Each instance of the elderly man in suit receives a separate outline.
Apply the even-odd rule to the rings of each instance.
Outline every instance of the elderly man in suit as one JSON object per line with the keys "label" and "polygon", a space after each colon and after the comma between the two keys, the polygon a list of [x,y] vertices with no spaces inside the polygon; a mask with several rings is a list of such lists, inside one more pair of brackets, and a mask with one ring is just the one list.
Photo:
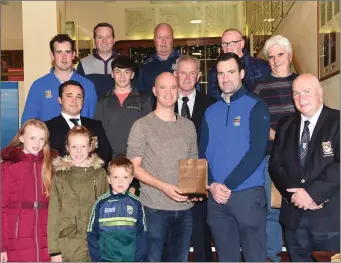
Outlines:
{"label": "elderly man in suit", "polygon": [[69,80],[60,85],[58,101],[61,105],[61,111],[60,115],[46,122],[48,128],[50,133],[50,147],[59,151],[60,155],[64,156],[66,154],[65,143],[65,139],[68,132],[71,129],[76,125],[82,125],[91,131],[92,134],[98,138],[98,147],[95,152],[107,163],[111,160],[112,154],[113,152],[104,129],[102,125],[101,121],[91,119],[80,116],[84,100],[84,90],[82,86],[79,82],[73,80]]}
{"label": "elderly man in suit", "polygon": [[[200,132],[202,119],[207,108],[216,101],[214,99],[196,90],[196,85],[201,75],[200,68],[200,62],[196,57],[185,55],[176,60],[176,69],[173,74],[177,77],[179,89],[179,96],[174,111],[193,121],[196,129],[198,143],[200,139]],[[192,244],[194,249],[194,257],[196,262],[212,262],[213,260],[211,246],[211,236],[209,228],[207,224],[207,201],[205,200],[194,205],[193,210]]]}
{"label": "elderly man in suit", "polygon": [[331,109],[323,104],[323,90],[317,78],[310,74],[302,74],[293,81],[293,97],[298,113],[281,120],[278,125],[269,165],[269,170],[271,178],[283,197],[282,205],[280,213],[280,221],[285,228],[286,247],[292,261],[312,262],[312,251],[340,251],[340,118],[340,114],[338,110]]}

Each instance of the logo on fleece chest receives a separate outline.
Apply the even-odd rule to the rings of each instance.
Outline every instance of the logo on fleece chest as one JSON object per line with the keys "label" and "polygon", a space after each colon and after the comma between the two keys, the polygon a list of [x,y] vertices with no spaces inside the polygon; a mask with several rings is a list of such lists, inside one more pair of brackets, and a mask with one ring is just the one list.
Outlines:
{"label": "logo on fleece chest", "polygon": [[234,119],[233,125],[236,126],[240,126],[241,118],[241,116],[236,116]]}
{"label": "logo on fleece chest", "polygon": [[45,93],[45,98],[50,99],[48,98],[52,98],[52,94],[51,90],[47,90],[43,93]]}

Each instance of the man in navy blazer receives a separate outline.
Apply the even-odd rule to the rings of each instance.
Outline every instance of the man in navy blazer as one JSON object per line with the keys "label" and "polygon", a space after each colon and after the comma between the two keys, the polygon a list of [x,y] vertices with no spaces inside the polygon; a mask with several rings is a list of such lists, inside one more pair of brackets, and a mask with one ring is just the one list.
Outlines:
{"label": "man in navy blazer", "polygon": [[323,105],[323,90],[317,78],[310,74],[302,74],[293,81],[293,97],[298,113],[281,120],[278,126],[270,159],[269,168],[271,178],[283,197],[280,215],[280,222],[285,228],[286,246],[291,260],[297,262],[308,262],[313,261],[311,255],[313,251],[340,251],[340,112]]}
{"label": "man in navy blazer", "polygon": [[[216,100],[196,90],[196,85],[199,80],[201,75],[200,70],[200,61],[195,57],[187,55],[184,55],[176,60],[176,69],[174,73],[178,80],[179,92],[179,97],[174,109],[178,114],[188,118],[193,121],[196,129],[198,142],[199,142],[202,119],[206,109],[214,103]],[[196,262],[213,262],[213,257],[211,245],[211,236],[209,228],[207,224],[207,200],[195,204],[192,210],[193,216],[192,239],[192,243],[194,250],[194,258]]]}
{"label": "man in navy blazer", "polygon": [[81,125],[87,128],[91,132],[93,136],[97,136],[98,142],[98,147],[95,152],[103,159],[106,164],[111,160],[113,151],[111,147],[101,121],[95,120],[89,118],[81,117],[80,114],[82,108],[84,97],[84,90],[81,84],[77,81],[69,80],[60,85],[59,90],[59,95],[58,100],[61,105],[62,110],[60,115],[47,121],[46,124],[49,130],[50,136],[50,147],[59,151],[60,155],[63,156],[66,154],[65,143],[66,136],[69,130],[73,128],[76,125]]}

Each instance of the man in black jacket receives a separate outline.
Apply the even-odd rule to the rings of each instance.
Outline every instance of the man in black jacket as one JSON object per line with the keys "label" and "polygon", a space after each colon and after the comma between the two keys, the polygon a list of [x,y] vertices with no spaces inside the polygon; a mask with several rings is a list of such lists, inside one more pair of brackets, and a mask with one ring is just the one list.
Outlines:
{"label": "man in black jacket", "polygon": [[114,59],[111,65],[112,71],[111,75],[115,82],[115,85],[112,90],[107,93],[104,97],[100,98],[96,106],[95,119],[102,121],[105,130],[113,150],[113,158],[121,154],[125,155],[127,148],[127,142],[131,126],[132,126],[135,121],[149,113],[152,109],[150,99],[138,93],[131,85],[131,81],[134,77],[134,62],[130,57],[120,55]]}
{"label": "man in black jacket", "polygon": [[77,81],[69,80],[60,85],[59,90],[59,95],[58,100],[61,105],[62,110],[59,116],[47,121],[46,124],[49,130],[50,136],[50,147],[59,151],[60,155],[64,156],[66,153],[65,145],[67,132],[76,125],[81,125],[85,127],[95,136],[97,136],[98,142],[98,147],[95,152],[104,160],[106,164],[111,160],[112,154],[112,150],[106,134],[101,122],[89,118],[81,117],[80,114],[84,100],[84,90],[81,84]]}
{"label": "man in black jacket", "polygon": [[323,91],[318,79],[314,76],[309,74],[302,74],[293,81],[293,97],[298,113],[283,119],[279,122],[270,159],[269,170],[271,178],[283,197],[280,213],[280,222],[285,228],[286,246],[292,262],[312,262],[312,251],[327,251],[340,252],[340,111],[329,108],[323,104]]}
{"label": "man in black jacket", "polygon": [[[114,80],[115,84],[112,90],[107,93],[104,97],[100,98],[96,106],[95,119],[102,121],[104,129],[108,135],[109,141],[113,150],[113,158],[119,155],[126,155],[128,137],[131,128],[134,122],[152,111],[152,106],[149,98],[143,95],[138,93],[136,89],[132,87],[131,82],[134,77],[134,73],[135,65],[133,60],[129,57],[120,55],[113,60],[111,64],[112,71],[111,75]],[[134,178],[132,185],[137,191],[137,196],[138,194],[139,184],[137,180]]]}
{"label": "man in black jacket", "polygon": [[[201,75],[200,68],[200,61],[195,57],[186,55],[176,59],[176,70],[174,73],[177,77],[179,89],[179,97],[175,106],[175,111],[184,117],[188,118],[193,121],[196,129],[198,143],[200,139],[200,132],[202,119],[207,108],[215,102],[214,99],[196,90],[196,85]],[[207,224],[207,199],[194,205],[193,210],[192,244],[194,249],[194,257],[196,262],[212,262],[213,260],[211,245],[211,236],[209,228]]]}

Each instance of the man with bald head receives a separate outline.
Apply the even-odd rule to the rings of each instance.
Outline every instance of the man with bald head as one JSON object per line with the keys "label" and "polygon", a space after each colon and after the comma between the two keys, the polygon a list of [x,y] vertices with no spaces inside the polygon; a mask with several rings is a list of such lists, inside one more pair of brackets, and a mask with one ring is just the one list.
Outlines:
{"label": "man with bald head", "polygon": [[[229,28],[224,31],[221,38],[221,47],[223,54],[230,52],[234,53],[240,57],[244,65],[245,71],[245,75],[243,81],[243,83],[249,91],[253,90],[256,80],[268,75],[272,72],[268,64],[265,60],[251,56],[245,47],[245,41],[242,34],[239,30],[233,28]],[[217,99],[221,99],[221,91],[218,84],[217,73],[217,69],[215,65],[208,71],[208,80],[207,95]]]}
{"label": "man with bald head", "polygon": [[144,94],[149,97],[153,96],[152,90],[156,77],[160,74],[164,72],[174,72],[176,63],[176,60],[181,54],[176,51],[173,47],[173,39],[174,41],[173,30],[170,24],[165,23],[161,23],[156,26],[154,33],[154,43],[156,52],[147,59],[143,64],[139,70],[136,88],[140,92]]}
{"label": "man with bald head", "polygon": [[310,74],[302,74],[294,80],[292,89],[294,104],[299,112],[287,118],[282,119],[278,124],[272,152],[270,157],[269,170],[271,178],[283,197],[280,213],[280,222],[285,228],[286,245],[291,261],[300,262],[312,262],[311,251],[327,251],[340,252],[340,112],[330,108],[323,104],[323,90],[317,78]]}
{"label": "man with bald head", "polygon": [[[146,218],[148,223],[147,235],[148,239],[148,248],[146,261],[154,262],[163,260],[176,262],[187,261],[189,252],[192,229],[192,204],[187,196],[183,196],[177,185],[178,177],[179,159],[198,158],[196,131],[192,121],[179,115],[173,111],[178,97],[178,89],[176,77],[168,71],[159,75],[152,90],[156,98],[156,109],[152,112],[136,121],[133,125],[129,135],[127,155],[134,164],[135,176],[141,183],[141,192],[140,197],[145,209]],[[167,253],[165,253],[165,244],[167,240]]]}

